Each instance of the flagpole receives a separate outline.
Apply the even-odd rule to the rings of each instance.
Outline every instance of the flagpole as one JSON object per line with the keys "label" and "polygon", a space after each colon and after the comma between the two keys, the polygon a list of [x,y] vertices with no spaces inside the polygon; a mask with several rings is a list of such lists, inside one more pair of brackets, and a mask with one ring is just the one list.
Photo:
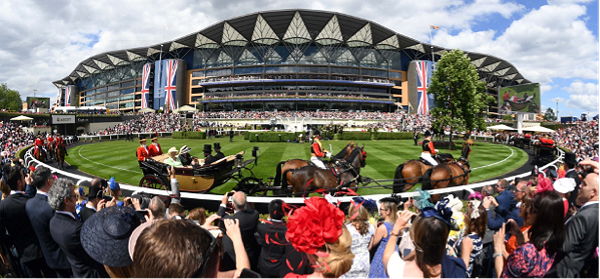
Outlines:
{"label": "flagpole", "polygon": [[431,56],[431,60],[433,64],[435,62],[434,57],[433,47],[432,42],[432,33],[431,29],[433,29],[433,26],[430,25],[429,32],[430,46]]}
{"label": "flagpole", "polygon": [[[160,45],[159,60],[159,80],[158,82],[159,88],[162,81],[162,56],[163,44]],[[163,112],[164,114],[164,109]],[[159,89],[160,91],[160,88]],[[159,103],[160,105],[160,102]]]}

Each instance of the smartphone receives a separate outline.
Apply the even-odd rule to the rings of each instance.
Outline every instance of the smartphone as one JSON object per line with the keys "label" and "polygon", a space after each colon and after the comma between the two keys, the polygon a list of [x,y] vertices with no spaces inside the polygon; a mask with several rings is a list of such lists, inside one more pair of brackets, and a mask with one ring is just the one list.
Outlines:
{"label": "smartphone", "polygon": [[108,202],[112,200],[114,198],[111,196],[103,196],[102,199]]}

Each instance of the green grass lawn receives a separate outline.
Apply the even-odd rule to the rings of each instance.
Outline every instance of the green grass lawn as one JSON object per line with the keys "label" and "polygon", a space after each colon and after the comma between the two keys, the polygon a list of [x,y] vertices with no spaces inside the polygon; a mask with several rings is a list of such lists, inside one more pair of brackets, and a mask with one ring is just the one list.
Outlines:
{"label": "green grass lawn", "polygon": [[[82,171],[93,175],[107,178],[113,176],[120,182],[137,186],[142,176],[134,153],[139,143],[119,140],[82,145],[69,149],[69,155],[66,159],[68,163]],[[173,146],[179,148],[185,144],[192,148],[191,154],[202,158],[202,148],[205,143],[221,142],[222,152],[228,155],[244,150],[246,159],[251,158],[251,151],[254,145],[260,147],[258,164],[253,170],[257,177],[265,179],[274,176],[276,165],[280,161],[294,158],[309,159],[310,155],[308,143],[251,143],[237,136],[231,144],[227,138],[204,140],[177,139],[163,138],[159,140],[164,152]],[[368,154],[366,167],[361,170],[361,174],[374,179],[392,179],[396,166],[410,159],[418,158],[421,147],[413,145],[412,140],[383,140],[379,141],[357,141],[360,145],[364,144]],[[527,160],[527,154],[518,148],[486,143],[476,143],[473,147],[470,160],[473,169],[470,182],[483,181],[512,171],[522,166]],[[335,155],[348,141],[333,141],[322,141],[326,150],[331,146]],[[390,189],[371,188],[359,190],[360,194],[391,193]],[[233,181],[212,190],[213,193],[224,193],[235,186]],[[453,154],[457,159],[460,155],[460,150],[442,150],[440,152]]]}

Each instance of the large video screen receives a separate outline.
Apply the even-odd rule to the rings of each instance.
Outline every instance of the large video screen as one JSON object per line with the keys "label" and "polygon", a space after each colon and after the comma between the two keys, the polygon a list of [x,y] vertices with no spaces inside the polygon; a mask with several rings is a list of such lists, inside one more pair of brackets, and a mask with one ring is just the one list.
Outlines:
{"label": "large video screen", "polygon": [[510,113],[517,112],[536,113],[540,113],[541,108],[540,103],[541,103],[540,84],[538,83],[530,83],[521,85],[499,88],[498,103],[499,113]]}
{"label": "large video screen", "polygon": [[39,109],[37,108],[44,109],[49,109],[50,107],[50,98],[44,97],[27,97],[26,100],[28,109]]}

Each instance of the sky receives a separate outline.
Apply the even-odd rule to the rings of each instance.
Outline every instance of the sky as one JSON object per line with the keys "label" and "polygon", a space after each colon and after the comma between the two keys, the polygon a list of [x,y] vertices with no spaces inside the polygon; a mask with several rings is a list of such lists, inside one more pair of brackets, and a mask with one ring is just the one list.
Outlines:
{"label": "sky", "polygon": [[[582,113],[597,115],[599,108],[599,85],[598,0],[524,0],[520,1],[498,0],[384,0],[373,1],[355,0],[285,0],[202,0],[172,0],[168,1],[154,0],[85,0],[79,1],[57,0],[36,1],[28,0],[1,0],[0,8],[0,82],[20,92],[23,98],[34,95],[55,98],[58,92],[51,82],[65,77],[82,61],[91,56],[108,51],[146,46],[175,39],[201,30],[220,21],[255,12],[268,10],[302,8],[339,12],[373,21],[409,37],[446,48],[455,48],[487,54],[504,59],[514,65],[527,80],[541,83],[542,95],[542,110],[558,108],[559,116],[578,116]],[[430,24],[441,27],[429,36]]]}

